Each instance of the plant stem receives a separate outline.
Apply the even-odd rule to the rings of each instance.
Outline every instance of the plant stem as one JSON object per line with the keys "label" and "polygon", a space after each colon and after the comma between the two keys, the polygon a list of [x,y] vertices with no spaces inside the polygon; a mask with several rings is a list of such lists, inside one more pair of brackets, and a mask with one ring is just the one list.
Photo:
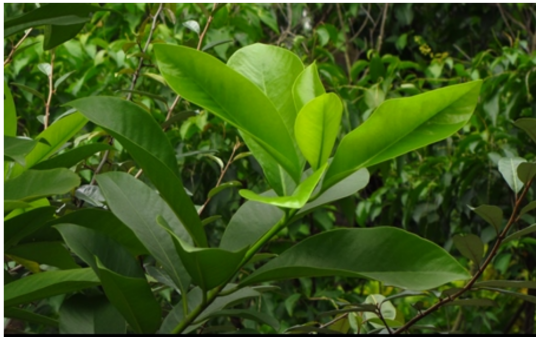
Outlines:
{"label": "plant stem", "polygon": [[383,42],[384,36],[384,31],[387,14],[388,8],[389,3],[385,3],[383,12],[382,17],[382,19],[380,27],[380,32],[378,38],[377,48],[377,52],[380,53]]}
{"label": "plant stem", "polygon": [[50,63],[51,67],[50,74],[48,74],[49,84],[49,92],[45,108],[44,129],[46,130],[48,126],[49,122],[49,118],[51,101],[54,91],[53,78],[54,65],[55,55],[55,51],[54,48],[51,52],[51,61]]}
{"label": "plant stem", "polygon": [[525,186],[522,193],[516,200],[512,213],[506,226],[498,237],[492,249],[483,264],[479,268],[478,270],[468,283],[459,291],[453,295],[445,298],[423,312],[413,318],[400,328],[393,333],[395,334],[399,334],[407,330],[418,321],[427,316],[441,307],[445,304],[454,300],[472,288],[474,284],[484,271],[496,254],[500,246],[509,230],[516,221],[517,219],[517,214],[522,202],[528,191],[534,179],[530,179]]}
{"label": "plant stem", "polygon": [[4,66],[11,62],[12,59],[15,52],[29,35],[33,29],[34,28],[30,28],[25,34],[13,48],[4,62]]}
{"label": "plant stem", "polygon": [[340,26],[341,24],[341,31],[343,32],[345,40],[345,49],[344,54],[346,66],[348,74],[348,83],[352,84],[351,71],[351,64],[349,54],[349,44],[348,37],[345,31],[345,26],[339,2],[336,5]]}

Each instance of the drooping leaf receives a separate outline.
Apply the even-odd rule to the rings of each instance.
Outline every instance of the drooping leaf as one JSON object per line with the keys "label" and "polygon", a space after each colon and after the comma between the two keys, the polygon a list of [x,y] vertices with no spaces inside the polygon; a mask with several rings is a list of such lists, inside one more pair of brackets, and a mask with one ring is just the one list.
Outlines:
{"label": "drooping leaf", "polygon": [[212,112],[250,136],[282,166],[296,182],[300,180],[301,166],[290,134],[286,130],[285,124],[274,105],[269,99],[256,85],[214,57],[187,47],[157,44],[155,50],[158,65],[162,74],[173,90],[186,99]]}
{"label": "drooping leaf", "polygon": [[516,157],[512,158],[501,158],[498,163],[498,168],[503,177],[512,190],[517,194],[521,190],[523,186],[523,182],[519,178],[517,174],[517,169],[520,164],[527,161],[523,158]]}
{"label": "drooping leaf", "polygon": [[4,185],[4,200],[32,201],[47,196],[67,193],[80,184],[80,179],[77,174],[67,169],[61,168],[48,170],[29,170],[17,177],[6,181]]}
{"label": "drooping leaf", "polygon": [[79,113],[74,113],[59,120],[52,124],[35,138],[37,140],[44,139],[49,145],[42,143],[38,143],[35,147],[25,158],[26,167],[15,165],[11,174],[11,178],[17,177],[19,175],[25,170],[31,168],[38,163],[45,160],[54,154],[87,123],[87,119]]}
{"label": "drooping leaf", "polygon": [[[269,262],[242,281],[243,285],[266,281],[305,277],[332,276],[348,276],[369,278],[383,282],[388,285],[415,290],[424,290],[433,288],[451,281],[468,279],[470,275],[456,260],[440,247],[433,243],[397,228],[383,227],[362,229],[337,229],[310,237],[294,246]],[[377,247],[385,247],[380,253]]]}
{"label": "drooping leaf", "polygon": [[6,136],[15,137],[17,133],[17,120],[16,111],[11,91],[8,86],[6,81],[4,81],[4,135]]}
{"label": "drooping leaf", "polygon": [[[226,228],[220,243],[220,248],[231,251],[235,251],[254,243],[273,227],[284,215],[283,211],[272,205],[251,201],[247,201],[235,212]],[[274,196],[274,192],[264,193],[265,196]]]}
{"label": "drooping leaf", "polygon": [[159,191],[161,196],[168,204],[198,245],[207,246],[206,237],[198,215],[192,202],[184,190],[179,171],[174,151],[169,141],[156,121],[140,107],[133,103],[115,97],[98,97],[94,96],[77,100],[69,103],[93,122],[104,128],[120,142],[128,151]]}
{"label": "drooping leaf", "polygon": [[536,232],[536,223],[535,223],[508,236],[504,239],[503,243],[506,243],[513,240],[520,238],[520,237],[531,233]]}
{"label": "drooping leaf", "polygon": [[44,264],[57,267],[61,269],[73,269],[80,268],[74,261],[69,252],[65,248],[61,242],[37,242],[35,243],[29,243],[16,246],[4,251],[4,253],[10,255],[22,258],[27,260],[34,261],[40,264]]}
{"label": "drooping leaf", "polygon": [[238,181],[231,181],[222,184],[210,190],[207,197],[210,198],[214,197],[213,196],[226,189],[234,187],[240,187],[243,185]]}
{"label": "drooping leaf", "polygon": [[36,324],[40,324],[51,327],[58,328],[59,326],[58,321],[52,318],[45,316],[26,310],[18,308],[12,307],[10,308],[5,308],[4,313],[4,317],[9,318],[13,318],[19,320]]}
{"label": "drooping leaf", "polygon": [[45,225],[47,221],[53,218],[55,211],[55,207],[40,207],[19,215],[8,220],[5,220],[4,225],[4,249],[6,250],[18,243],[22,239],[36,231]]}
{"label": "drooping leaf", "polygon": [[18,305],[61,294],[69,293],[75,291],[95,286],[100,284],[98,277],[90,268],[85,268],[81,269],[49,271],[21,278],[4,286],[4,307],[9,307]]}
{"label": "drooping leaf", "polygon": [[98,275],[102,283],[105,294],[110,301],[124,317],[133,330],[139,333],[154,333],[159,328],[161,320],[161,309],[152,292],[145,278],[139,278],[124,276],[114,272],[106,268],[97,257],[97,261]]}
{"label": "drooping leaf", "polygon": [[142,182],[125,173],[117,172],[110,172],[98,176],[97,181],[113,213],[134,232],[138,239],[144,244],[147,249],[163,267],[180,289],[185,289],[189,283],[189,277],[175,249],[173,241],[165,229],[156,223],[157,216],[162,216],[170,226],[171,230],[186,242],[192,243],[192,240],[169,206],[163,201],[157,193]]}
{"label": "drooping leaf", "polygon": [[[236,272],[248,248],[247,246],[240,250],[236,251],[229,251],[219,248],[196,248],[184,242],[168,229],[168,233],[172,236],[177,251],[185,267],[195,284],[199,285],[204,291],[209,290],[221,285],[232,277]],[[157,221],[166,231],[169,226],[162,217],[158,216]]]}
{"label": "drooping leaf", "polygon": [[104,296],[92,297],[88,297],[81,295],[75,295],[64,301],[61,306],[59,312],[59,332],[62,334],[126,334],[126,323],[124,319],[117,310],[109,302]]}
{"label": "drooping leaf", "polygon": [[85,159],[98,152],[112,149],[112,147],[106,144],[97,143],[95,144],[84,145],[71,150],[67,152],[41,162],[33,166],[32,169],[39,170],[43,170],[63,167],[64,168],[70,168]]}
{"label": "drooping leaf", "polygon": [[451,302],[447,302],[444,306],[472,306],[483,307],[487,307],[491,306],[498,307],[498,304],[494,301],[490,299],[484,298],[481,298],[477,299],[458,299]]}
{"label": "drooping leaf", "polygon": [[536,118],[520,118],[514,122],[514,125],[520,128],[526,132],[531,138],[535,143],[536,141]]}
{"label": "drooping leaf", "polygon": [[484,254],[484,245],[481,239],[477,236],[473,234],[468,234],[464,235],[455,235],[452,239],[455,246],[460,251],[462,255],[473,261],[476,265],[480,265]]}
{"label": "drooping leaf", "polygon": [[36,146],[38,142],[30,139],[19,138],[7,136],[4,135],[4,157],[8,157],[17,162],[21,165],[25,166],[25,156]]}
{"label": "drooping leaf", "polygon": [[316,97],[325,94],[325,90],[321,81],[319,77],[317,67],[315,62],[304,69],[299,75],[296,79],[293,85],[292,89],[292,93],[295,106],[298,113],[305,105]]}
{"label": "drooping leaf", "polygon": [[534,201],[532,201],[528,204],[522,208],[519,214],[519,216],[523,216],[522,215],[527,213],[535,209],[536,209],[536,200]]}
{"label": "drooping leaf", "polygon": [[526,184],[532,179],[536,176],[536,163],[521,163],[517,168],[517,173],[520,180],[525,184]]}
{"label": "drooping leaf", "polygon": [[506,280],[490,280],[488,281],[483,281],[475,283],[475,287],[490,287],[511,288],[523,288],[536,289],[536,281],[528,281]]}
{"label": "drooping leaf", "polygon": [[222,310],[213,312],[205,318],[209,319],[216,317],[235,317],[252,320],[258,322],[262,324],[266,324],[270,326],[277,331],[279,328],[279,322],[274,318],[264,313],[246,309],[226,309]]}
{"label": "drooping leaf", "polygon": [[479,80],[435,90],[411,97],[388,100],[381,104],[369,119],[342,139],[324,179],[323,190],[327,189],[357,170],[364,167],[368,167],[382,162],[443,139],[458,131],[470,118],[476,105],[482,81]]}
{"label": "drooping leaf", "polygon": [[472,210],[494,227],[497,233],[501,230],[502,226],[503,218],[503,211],[499,207],[491,205],[481,205],[481,206],[474,208],[470,206],[468,207]]}
{"label": "drooping leaf", "polygon": [[258,195],[249,190],[240,190],[239,192],[241,196],[247,199],[280,207],[300,209],[306,204],[318,183],[322,177],[322,175],[327,167],[327,164],[325,164],[301,183],[297,187],[292,196],[273,197]]}
{"label": "drooping leaf", "polygon": [[327,162],[329,158],[337,136],[342,115],[342,105],[338,96],[332,93],[316,97],[305,105],[300,111],[296,119],[295,130],[296,140],[303,154],[314,170],[316,170]]}

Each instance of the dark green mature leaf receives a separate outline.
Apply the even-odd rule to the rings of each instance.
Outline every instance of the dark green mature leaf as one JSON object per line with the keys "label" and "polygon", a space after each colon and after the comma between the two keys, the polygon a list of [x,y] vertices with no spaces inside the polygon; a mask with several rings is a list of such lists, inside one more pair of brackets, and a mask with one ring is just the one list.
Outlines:
{"label": "dark green mature leaf", "polygon": [[[159,69],[172,89],[188,100],[212,112],[250,136],[286,170],[296,182],[300,180],[301,169],[300,161],[291,136],[286,130],[286,126],[274,105],[267,96],[250,81],[214,57],[187,47],[158,44],[155,49]],[[255,110],[254,116],[250,113]]]}
{"label": "dark green mature leaf", "polygon": [[21,165],[25,166],[25,156],[36,146],[38,142],[30,139],[19,138],[7,136],[4,135],[4,157],[8,157],[17,162]]}
{"label": "dark green mature leaf", "polygon": [[159,328],[161,320],[161,309],[152,292],[145,278],[127,277],[114,272],[106,268],[97,257],[97,261],[98,275],[102,282],[105,294],[123,316],[133,330],[139,333],[154,333]]}
{"label": "dark green mature leaf", "polygon": [[62,303],[59,312],[59,332],[62,334],[126,334],[126,323],[124,319],[117,310],[109,302],[104,296],[92,297],[86,297],[82,295],[74,295]]}
{"label": "dark green mature leaf", "polygon": [[490,299],[482,298],[480,299],[458,299],[451,302],[446,303],[445,306],[470,306],[487,307],[491,306],[498,307],[498,304],[494,301]]}
{"label": "dark green mature leaf", "polygon": [[67,169],[61,168],[48,170],[28,170],[16,178],[6,181],[4,185],[4,200],[32,201],[47,196],[67,193],[80,184],[80,179],[77,174]]}
{"label": "dark green mature leaf", "polygon": [[[456,260],[440,247],[431,242],[397,228],[383,227],[362,229],[338,229],[312,236],[294,246],[275,258],[243,280],[243,285],[272,280],[278,280],[303,277],[334,276],[343,276],[364,277],[384,282],[388,285],[415,290],[424,290],[433,288],[451,281],[468,279],[470,275]],[[385,247],[380,252],[377,247]]]}
{"label": "dark green mature leaf", "polygon": [[323,190],[329,188],[358,169],[374,165],[443,139],[458,131],[470,118],[476,105],[482,81],[480,80],[435,90],[411,97],[388,100],[381,104],[369,119],[344,137],[339,146],[324,179]]}
{"label": "dark green mature leaf", "polygon": [[517,194],[521,190],[523,186],[523,182],[518,178],[517,170],[520,164],[527,161],[523,158],[517,157],[511,158],[501,158],[498,163],[498,168],[503,177],[511,189]]}
{"label": "dark green mature leaf", "polygon": [[301,208],[306,204],[318,183],[322,177],[322,175],[327,167],[327,164],[324,165],[298,185],[298,186],[291,196],[272,197],[260,195],[258,195],[251,191],[243,189],[239,191],[239,194],[246,199],[285,208],[293,208],[297,209]]}
{"label": "dark green mature leaf", "polygon": [[506,280],[491,280],[489,281],[483,281],[475,283],[474,287],[485,287],[516,288],[525,288],[536,289],[536,281],[528,281]]}
{"label": "dark green mature leaf", "polygon": [[522,215],[527,213],[535,209],[536,209],[536,200],[534,201],[532,201],[528,204],[522,208],[519,214],[519,216],[523,216]]}
{"label": "dark green mature leaf", "polygon": [[134,232],[138,239],[144,244],[147,249],[163,267],[180,289],[184,289],[188,286],[190,279],[175,249],[173,241],[165,229],[159,226],[156,222],[157,216],[162,216],[170,226],[171,230],[186,242],[191,244],[192,240],[180,222],[169,207],[156,192],[140,181],[125,173],[115,172],[110,172],[98,176],[97,181],[111,209],[118,218]]}
{"label": "dark green mature leaf", "polygon": [[81,161],[100,151],[109,150],[113,148],[107,144],[97,143],[95,144],[91,144],[78,147],[67,152],[49,159],[41,162],[32,167],[33,169],[40,170],[56,168],[69,168],[75,165]]}
{"label": "dark green mature leaf", "polygon": [[494,227],[497,233],[501,230],[502,226],[503,218],[503,211],[499,207],[491,205],[481,205],[480,207],[474,208],[470,206],[468,207],[472,210]]}
{"label": "dark green mature leaf", "polygon": [[44,104],[46,102],[45,97],[43,94],[36,90],[30,87],[20,83],[17,83],[13,82],[11,84],[21,89],[22,90],[27,92],[41,99]]}
{"label": "dark green mature leaf", "polygon": [[55,207],[39,207],[5,221],[4,224],[4,250],[6,250],[18,243],[20,240],[33,233],[46,224],[46,222],[53,218],[55,211]]}
{"label": "dark green mature leaf", "polygon": [[188,231],[197,245],[206,247],[207,243],[205,234],[198,215],[192,202],[184,190],[176,160],[174,151],[169,141],[156,121],[140,107],[133,103],[115,97],[88,97],[68,103],[94,122],[104,128],[120,142],[129,152],[159,191],[162,198],[166,201]]}
{"label": "dark green mature leaf", "polygon": [[473,234],[460,235],[458,234],[452,238],[454,244],[461,254],[471,260],[476,264],[479,265],[482,260],[484,253],[484,245],[481,239],[477,236]]}
{"label": "dark green mature leaf", "polygon": [[536,118],[520,118],[514,122],[514,125],[520,128],[526,132],[531,138],[535,143],[536,141]]}
{"label": "dark green mature leaf", "polygon": [[[284,214],[282,210],[272,205],[251,201],[247,201],[235,213],[227,226],[220,243],[220,248],[231,251],[235,251],[241,249],[254,243],[273,227],[277,222],[281,220]],[[265,192],[264,196],[274,196],[274,192]]]}
{"label": "dark green mature leaf", "polygon": [[38,163],[50,157],[56,152],[87,123],[87,119],[79,113],[74,113],[59,120],[52,124],[35,138],[37,140],[45,140],[49,145],[42,143],[38,143],[35,147],[25,158],[26,167],[15,165],[11,174],[11,178],[17,177],[20,174],[27,169],[31,168]]}
{"label": "dark green mature leaf", "polygon": [[503,243],[507,243],[508,242],[516,239],[521,237],[522,236],[535,232],[536,232],[536,223],[535,223],[508,236],[504,239]]}
{"label": "dark green mature leaf", "polygon": [[319,77],[317,67],[315,62],[304,69],[296,79],[293,85],[292,90],[293,97],[295,106],[298,113],[305,105],[316,97],[325,94],[325,90]]}
{"label": "dark green mature leaf", "polygon": [[98,277],[89,267],[83,269],[79,269],[55,271],[48,271],[21,278],[4,286],[4,307],[9,307],[14,306],[61,294],[67,293],[95,286],[100,284]]}
{"label": "dark green mature leaf", "polygon": [[43,44],[43,50],[49,50],[75,37],[84,27],[84,23],[78,23],[80,24],[66,25],[45,25],[45,38]]}
{"label": "dark green mature leaf", "polygon": [[55,328],[59,328],[59,322],[52,318],[45,316],[26,310],[13,307],[11,308],[5,308],[4,313],[4,317],[8,318],[12,318],[23,321],[28,322],[35,324],[39,324]]}
{"label": "dark green mature leaf", "polygon": [[240,187],[243,185],[238,181],[231,181],[222,184],[210,190],[207,197],[210,198],[222,191],[229,188],[236,187]]}
{"label": "dark green mature leaf", "polygon": [[339,129],[343,109],[342,104],[338,96],[332,93],[328,93],[317,97],[307,103],[300,111],[297,117],[295,127],[295,132],[296,140],[303,154],[314,170],[316,170],[327,162],[331,154]]}
{"label": "dark green mature leaf", "polygon": [[520,180],[525,184],[526,184],[532,179],[536,176],[536,163],[521,163],[517,168],[517,173]]}
{"label": "dark green mature leaf", "polygon": [[29,243],[16,246],[6,250],[3,253],[14,256],[39,263],[57,267],[61,269],[73,269],[80,268],[74,261],[70,254],[61,242],[37,242],[33,243]]}
{"label": "dark green mature leaf", "polygon": [[236,317],[256,321],[262,324],[266,324],[270,326],[277,331],[279,328],[279,322],[273,317],[263,313],[252,310],[244,309],[226,309],[218,311],[212,313],[206,317],[208,319],[216,317]]}
{"label": "dark green mature leaf", "polygon": [[7,136],[15,137],[17,132],[17,120],[16,111],[14,103],[12,94],[6,81],[4,81],[4,135]]}
{"label": "dark green mature leaf", "polygon": [[503,289],[495,288],[491,288],[485,287],[487,288],[481,288],[484,289],[489,290],[497,292],[518,298],[528,302],[535,303],[536,305],[536,296],[529,295],[515,292]]}

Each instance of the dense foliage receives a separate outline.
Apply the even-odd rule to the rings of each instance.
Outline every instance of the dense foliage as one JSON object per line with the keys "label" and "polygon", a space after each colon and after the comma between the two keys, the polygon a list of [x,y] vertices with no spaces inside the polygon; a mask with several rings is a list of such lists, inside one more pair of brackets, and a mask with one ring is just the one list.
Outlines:
{"label": "dense foliage", "polygon": [[536,7],[531,4],[80,4],[4,4],[4,324],[6,333],[198,333],[221,332],[264,333],[400,333],[404,332],[535,333],[536,312],[536,227],[533,179],[536,174]]}

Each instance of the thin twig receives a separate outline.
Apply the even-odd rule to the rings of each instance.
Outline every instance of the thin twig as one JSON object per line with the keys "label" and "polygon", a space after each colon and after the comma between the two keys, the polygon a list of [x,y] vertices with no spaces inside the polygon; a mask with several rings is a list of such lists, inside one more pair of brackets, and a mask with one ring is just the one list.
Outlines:
{"label": "thin twig", "polygon": [[507,27],[510,32],[511,36],[515,36],[514,35],[513,31],[505,15],[501,5],[502,4],[498,3],[496,4],[505,23]]}
{"label": "thin twig", "polygon": [[521,195],[516,200],[512,213],[506,226],[500,234],[486,259],[472,278],[462,289],[453,295],[446,297],[425,311],[414,317],[403,326],[394,332],[395,334],[399,334],[407,330],[418,321],[427,316],[441,307],[445,304],[454,300],[472,288],[473,285],[482,274],[497,252],[507,233],[512,226],[517,220],[517,214],[523,200],[531,186],[533,179],[530,179],[525,186]]}
{"label": "thin twig", "polygon": [[8,56],[4,62],[4,66],[5,66],[10,62],[11,62],[13,56],[16,51],[24,41],[27,38],[31,32],[33,28],[30,28],[25,34],[19,41],[12,49]]}
{"label": "thin twig", "polygon": [[325,328],[347,317],[349,313],[345,313],[341,315],[326,323],[319,326],[320,329]]}
{"label": "thin twig", "polygon": [[382,322],[385,326],[390,335],[394,333],[388,325],[384,318],[382,313],[381,312],[381,304],[380,304],[376,313]]}
{"label": "thin twig", "polygon": [[465,53],[457,44],[453,44],[454,47],[466,58],[467,58],[468,61],[472,61],[471,60],[470,56]]}
{"label": "thin twig", "polygon": [[351,84],[352,80],[351,75],[351,64],[349,54],[349,42],[348,37],[345,31],[345,26],[341,10],[340,5],[339,3],[336,3],[336,7],[341,28],[341,30],[343,33],[345,41],[345,47],[344,56],[347,70],[349,83]]}
{"label": "thin twig", "polygon": [[385,3],[383,11],[381,24],[380,29],[380,33],[378,37],[377,48],[379,54],[383,43],[384,33],[385,25],[388,9],[388,3]]}
{"label": "thin twig", "polygon": [[287,27],[282,33],[276,43],[276,45],[278,45],[285,40],[287,36],[291,33],[292,25],[292,8],[290,3],[287,3],[287,14],[286,16],[283,14],[288,23],[287,26]]}
{"label": "thin twig", "polygon": [[50,107],[52,98],[54,91],[53,76],[54,66],[55,54],[55,50],[51,50],[51,59],[50,66],[51,64],[50,74],[48,74],[49,84],[49,92],[45,108],[44,129],[47,129],[49,122]]}
{"label": "thin twig", "polygon": [[213,8],[205,26],[202,33],[201,33],[197,47],[197,50],[201,50],[200,49],[206,33],[213,19],[213,14],[216,8],[217,4],[218,3],[214,3],[213,6]]}

